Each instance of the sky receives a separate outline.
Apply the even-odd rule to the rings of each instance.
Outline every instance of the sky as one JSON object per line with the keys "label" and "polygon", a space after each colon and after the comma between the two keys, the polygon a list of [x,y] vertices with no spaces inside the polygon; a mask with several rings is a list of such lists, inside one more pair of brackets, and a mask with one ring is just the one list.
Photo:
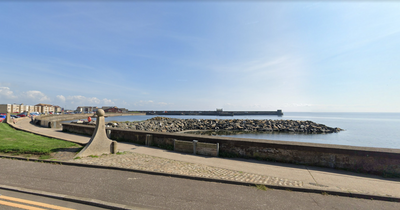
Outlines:
{"label": "sky", "polygon": [[400,112],[400,2],[392,1],[377,2],[369,1],[235,1],[48,1],[0,1],[0,104],[29,104],[48,103],[74,110],[78,106],[115,106],[132,110],[213,110],[220,108],[233,111],[248,110],[260,110],[271,111],[280,109],[284,112]]}

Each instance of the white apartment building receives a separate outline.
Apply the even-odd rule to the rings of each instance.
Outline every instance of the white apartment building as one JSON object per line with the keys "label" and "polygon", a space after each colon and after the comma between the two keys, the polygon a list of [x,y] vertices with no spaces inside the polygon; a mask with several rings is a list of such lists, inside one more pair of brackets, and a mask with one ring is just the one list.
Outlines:
{"label": "white apartment building", "polygon": [[77,107],[76,111],[79,112],[92,112],[97,111],[98,107],[86,106],[81,106]]}
{"label": "white apartment building", "polygon": [[11,112],[11,108],[12,110],[11,105],[12,104],[0,104],[0,113],[4,113]]}
{"label": "white apartment building", "polygon": [[18,104],[11,104],[11,113],[20,113],[20,105]]}
{"label": "white apartment building", "polygon": [[54,106],[49,104],[39,104],[32,106],[34,105],[15,104],[0,104],[0,113],[7,113],[7,111],[8,111],[15,114],[18,113],[26,112],[30,113],[34,112],[47,113],[53,112],[53,113],[57,112],[61,112],[62,108],[58,106]]}
{"label": "white apartment building", "polygon": [[53,105],[47,104],[43,104],[39,103],[41,104],[37,104],[34,106],[38,106],[40,111],[37,112],[44,113],[52,113],[50,112],[54,113],[55,111],[55,107]]}

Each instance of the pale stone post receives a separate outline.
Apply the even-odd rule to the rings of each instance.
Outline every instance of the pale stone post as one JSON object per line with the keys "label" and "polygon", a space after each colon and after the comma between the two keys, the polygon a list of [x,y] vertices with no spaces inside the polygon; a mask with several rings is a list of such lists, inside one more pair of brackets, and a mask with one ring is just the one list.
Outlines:
{"label": "pale stone post", "polygon": [[151,146],[152,144],[153,136],[150,134],[146,134],[145,143],[146,146]]}
{"label": "pale stone post", "polygon": [[94,132],[90,140],[86,146],[75,156],[78,157],[83,157],[91,155],[97,155],[108,154],[116,152],[117,150],[116,145],[117,147],[116,141],[113,145],[113,141],[108,138],[106,133],[105,124],[105,118],[104,120],[105,113],[103,109],[98,109],[96,113],[97,115],[96,127]]}
{"label": "pale stone post", "polygon": [[7,124],[11,124],[10,112],[11,111],[7,110],[6,117],[6,122]]}
{"label": "pale stone post", "polygon": [[117,152],[117,143],[118,145],[117,141],[112,141],[111,148],[112,146],[112,154],[116,154]]}
{"label": "pale stone post", "polygon": [[198,140],[193,140],[193,154],[196,155],[197,150],[197,146]]}

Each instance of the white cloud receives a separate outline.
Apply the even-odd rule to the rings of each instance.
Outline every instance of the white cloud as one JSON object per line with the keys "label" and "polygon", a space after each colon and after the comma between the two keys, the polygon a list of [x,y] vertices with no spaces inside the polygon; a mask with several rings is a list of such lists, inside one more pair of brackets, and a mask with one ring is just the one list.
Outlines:
{"label": "white cloud", "polygon": [[156,102],[152,100],[149,100],[145,101],[141,100],[138,102],[136,102],[132,104],[136,107],[139,107],[148,109],[152,109],[165,108],[165,107],[173,104],[173,103],[160,102]]}
{"label": "white cloud", "polygon": [[14,95],[13,91],[11,91],[9,87],[0,87],[0,98],[11,99],[17,98],[18,97]]}
{"label": "white cloud", "polygon": [[79,95],[75,96],[69,96],[66,98],[68,103],[75,104],[82,106],[89,105],[96,105],[100,104],[101,100],[95,97],[87,97]]}
{"label": "white cloud", "polygon": [[61,95],[58,95],[57,98],[62,101],[63,99],[67,105],[80,106],[96,106],[111,105],[115,105],[115,102],[110,99],[105,98],[103,99],[99,99],[96,97],[88,97],[80,95],[70,96],[65,97]]}
{"label": "white cloud", "polygon": [[110,99],[105,98],[102,100],[104,105],[114,105],[115,103]]}
{"label": "white cloud", "polygon": [[62,102],[64,103],[66,100],[66,98],[62,95],[58,95],[56,96],[57,98],[58,99]]}
{"label": "white cloud", "polygon": [[51,101],[49,97],[48,97],[43,93],[39,91],[33,90],[29,91],[28,91],[22,94],[23,97],[27,97],[26,98],[31,100],[32,101],[36,101],[40,103],[44,102],[48,102]]}
{"label": "white cloud", "polygon": [[137,106],[143,106],[148,105],[153,103],[153,101],[151,100],[146,101],[140,100],[139,102],[135,102],[134,105]]}

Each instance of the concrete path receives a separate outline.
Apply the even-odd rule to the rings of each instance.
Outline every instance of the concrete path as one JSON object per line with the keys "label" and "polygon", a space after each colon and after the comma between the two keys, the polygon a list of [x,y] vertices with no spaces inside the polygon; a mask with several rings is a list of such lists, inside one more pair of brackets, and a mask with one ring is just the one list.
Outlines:
{"label": "concrete path", "polygon": [[[131,144],[127,143],[118,143],[118,150],[125,153],[122,155],[110,155],[93,158],[89,157],[75,160],[68,161],[70,162],[127,168],[149,171],[166,173],[225,180],[249,183],[254,184],[262,184],[296,188],[318,190],[343,193],[349,193],[400,199],[400,179],[396,178],[390,179],[371,175],[354,173],[340,170],[289,164],[243,159],[233,159],[198,156],[178,153],[157,148]],[[60,130],[38,127],[30,124],[28,119],[20,120],[14,125],[17,128],[42,135],[83,144],[88,142],[90,137],[83,136],[61,132]]]}

